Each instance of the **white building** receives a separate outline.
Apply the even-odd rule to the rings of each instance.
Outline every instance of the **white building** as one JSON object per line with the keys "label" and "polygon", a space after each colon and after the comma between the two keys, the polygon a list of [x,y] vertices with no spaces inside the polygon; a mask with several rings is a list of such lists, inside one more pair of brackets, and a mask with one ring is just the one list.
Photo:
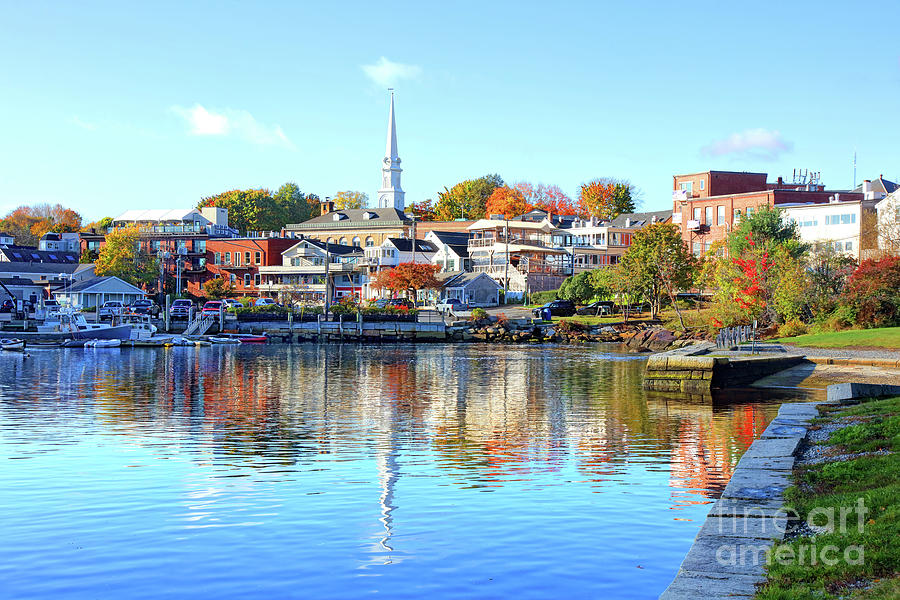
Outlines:
{"label": "white building", "polygon": [[42,251],[64,252],[73,253],[76,255],[80,254],[80,237],[79,233],[67,232],[62,233],[48,232],[43,235],[39,241],[38,249]]}
{"label": "white building", "polygon": [[120,301],[126,304],[146,297],[146,293],[141,289],[114,276],[99,276],[62,286],[53,292],[55,299],[61,303],[83,308],[100,307],[107,301]]}
{"label": "white building", "polygon": [[471,267],[468,249],[468,232],[460,232],[438,231],[434,230],[427,233],[424,239],[434,245],[436,250],[431,260],[432,264],[440,265],[442,272],[465,271],[470,271]]}
{"label": "white building", "polygon": [[136,209],[128,210],[113,219],[113,228],[135,226],[148,233],[177,235],[184,234],[207,234],[212,237],[236,237],[238,232],[228,226],[228,209],[219,207],[204,207],[200,209]]}
{"label": "white building", "polygon": [[893,253],[900,251],[900,190],[896,190],[886,196],[876,204],[878,231],[878,248],[883,251]]}
{"label": "white building", "polygon": [[259,289],[261,295],[286,299],[314,302],[324,301],[326,286],[326,270],[332,293],[332,301],[340,299],[345,296],[361,296],[364,279],[363,275],[358,269],[358,263],[362,256],[362,249],[358,247],[323,242],[318,240],[304,239],[282,253],[282,265],[257,267],[260,277]]}
{"label": "white building", "polygon": [[801,240],[817,247],[828,247],[859,260],[862,251],[874,247],[875,237],[874,202],[870,200],[845,202],[840,200],[840,194],[836,193],[831,201],[827,203],[788,205],[781,205],[785,220],[796,221]]}

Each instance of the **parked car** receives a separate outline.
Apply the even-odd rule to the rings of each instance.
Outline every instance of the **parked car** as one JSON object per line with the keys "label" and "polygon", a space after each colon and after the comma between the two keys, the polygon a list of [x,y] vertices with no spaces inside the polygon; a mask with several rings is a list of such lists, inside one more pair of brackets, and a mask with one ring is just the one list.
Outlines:
{"label": "parked car", "polygon": [[435,305],[435,309],[440,312],[445,314],[450,313],[465,311],[469,310],[468,305],[460,300],[455,298],[448,299],[445,299]]}
{"label": "parked car", "polygon": [[128,307],[129,311],[136,314],[145,314],[154,317],[158,317],[160,312],[160,308],[156,303],[149,299],[139,299],[132,302]]}
{"label": "parked car", "polygon": [[593,316],[612,315],[615,311],[615,304],[610,301],[599,301],[587,305],[577,310],[577,315]]}
{"label": "parked car", "polygon": [[226,309],[238,308],[242,308],[244,305],[236,299],[227,298],[222,300],[223,304],[225,305]]}
{"label": "parked car", "polygon": [[254,305],[258,307],[264,306],[268,306],[277,304],[275,300],[271,298],[260,297],[255,300]]}
{"label": "parked car", "polygon": [[378,299],[372,304],[376,308],[385,308],[391,300],[392,299]]}
{"label": "parked car", "polygon": [[213,316],[218,316],[220,312],[224,307],[222,301],[218,300],[210,300],[205,303],[202,308],[201,315],[202,317]]}
{"label": "parked car", "polygon": [[175,299],[169,309],[169,314],[172,319],[188,319],[190,318],[193,305],[192,301],[187,299]]}
{"label": "parked car", "polygon": [[549,309],[551,316],[556,316],[567,317],[576,314],[576,308],[573,302],[568,300],[557,299],[547,303],[540,307],[533,309],[532,313],[535,318],[543,318],[545,309]]}
{"label": "parked car", "polygon": [[106,301],[98,310],[98,320],[110,319],[122,316],[125,310],[124,302],[119,301]]}

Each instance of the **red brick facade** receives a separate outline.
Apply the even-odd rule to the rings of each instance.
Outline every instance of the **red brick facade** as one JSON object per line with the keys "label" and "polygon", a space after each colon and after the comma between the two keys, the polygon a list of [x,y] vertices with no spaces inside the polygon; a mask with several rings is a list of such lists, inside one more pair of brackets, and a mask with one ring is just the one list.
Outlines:
{"label": "red brick facade", "polygon": [[[282,252],[298,243],[298,239],[282,238],[217,238],[206,241],[206,266],[205,275],[202,279],[203,283],[217,276],[232,282],[237,296],[259,296],[259,266],[275,266],[282,265]],[[201,281],[192,281],[188,288],[190,293],[199,296],[205,295],[201,287]]]}

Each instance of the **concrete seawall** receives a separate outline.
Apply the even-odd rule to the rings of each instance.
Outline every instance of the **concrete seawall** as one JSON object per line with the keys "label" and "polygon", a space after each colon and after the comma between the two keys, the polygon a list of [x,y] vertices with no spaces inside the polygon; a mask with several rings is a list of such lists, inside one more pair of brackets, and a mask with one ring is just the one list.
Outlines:
{"label": "concrete seawall", "polygon": [[712,390],[747,385],[763,377],[791,367],[804,361],[804,357],[796,355],[756,356],[717,356],[709,352],[715,348],[708,344],[702,344],[651,356],[648,360],[644,378],[644,388],[649,390],[686,393],[691,394],[707,394]]}

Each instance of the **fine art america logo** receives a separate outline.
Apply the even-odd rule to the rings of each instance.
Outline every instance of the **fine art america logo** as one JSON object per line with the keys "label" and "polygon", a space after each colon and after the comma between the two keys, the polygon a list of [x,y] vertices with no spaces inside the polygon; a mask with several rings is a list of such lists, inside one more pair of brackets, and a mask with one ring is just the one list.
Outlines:
{"label": "fine art america logo", "polygon": [[[849,565],[860,565],[864,563],[864,547],[860,545],[814,544],[770,545],[772,538],[783,538],[790,524],[801,521],[799,516],[792,508],[784,507],[777,512],[768,514],[762,509],[745,508],[741,516],[737,510],[726,514],[737,515],[718,519],[719,526],[711,531],[722,536],[735,536],[735,543],[726,543],[719,546],[716,552],[716,561],[723,566],[756,566],[764,564],[799,565],[812,565],[823,564],[831,567],[842,561]],[[850,506],[813,508],[809,513],[805,522],[808,529],[804,535],[822,535],[836,533],[846,535],[855,529],[859,534],[863,533],[869,511],[862,498],[858,498],[856,505]]]}

